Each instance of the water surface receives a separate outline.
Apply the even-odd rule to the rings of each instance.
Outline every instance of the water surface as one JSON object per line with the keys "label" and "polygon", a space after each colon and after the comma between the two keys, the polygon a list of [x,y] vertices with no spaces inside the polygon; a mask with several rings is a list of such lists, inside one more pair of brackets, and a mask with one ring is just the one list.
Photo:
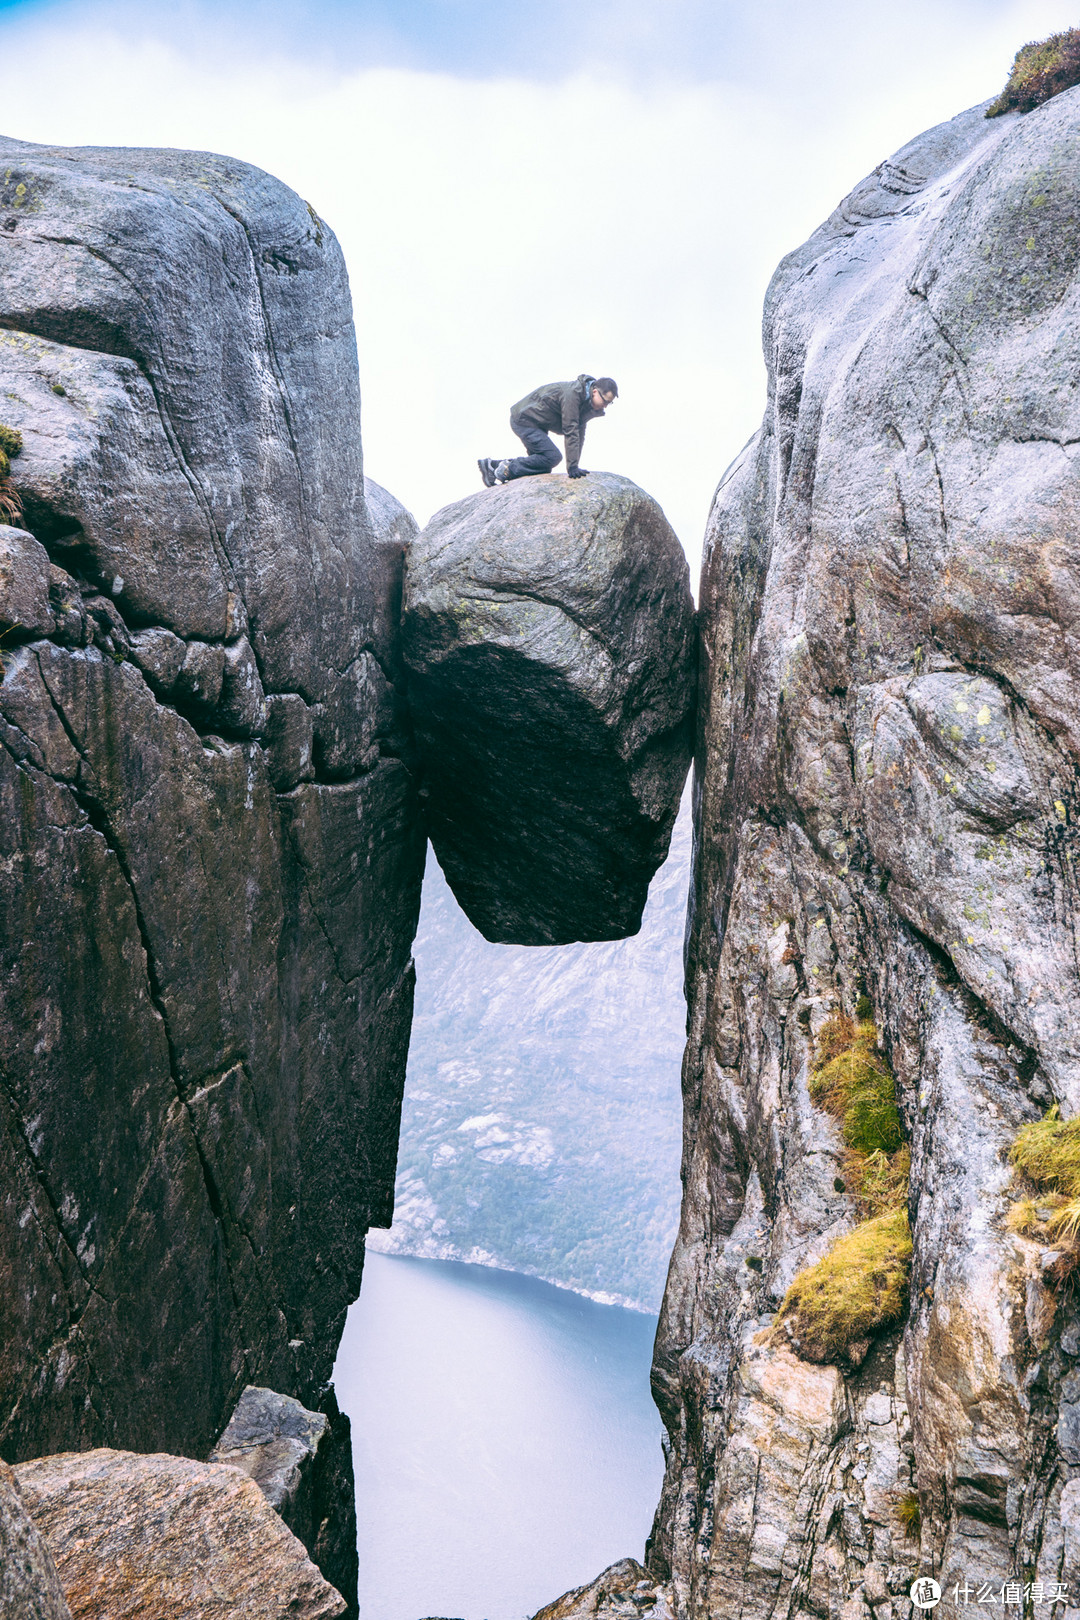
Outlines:
{"label": "water surface", "polygon": [[335,1371],[338,1402],[352,1417],[357,1493],[361,1620],[419,1620],[428,1615],[465,1620],[519,1620],[623,1556],[641,1557],[662,1481],[660,1425],[647,1384],[656,1318],[591,1301],[524,1276],[468,1265],[369,1254],[360,1298],[350,1312]]}

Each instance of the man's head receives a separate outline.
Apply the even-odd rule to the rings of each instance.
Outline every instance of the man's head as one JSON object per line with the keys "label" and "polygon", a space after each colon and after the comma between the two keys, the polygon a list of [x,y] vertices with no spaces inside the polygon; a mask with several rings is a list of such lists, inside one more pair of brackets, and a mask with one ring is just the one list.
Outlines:
{"label": "man's head", "polygon": [[610,377],[602,377],[594,379],[590,398],[593,410],[601,411],[618,397],[618,388],[614,379]]}

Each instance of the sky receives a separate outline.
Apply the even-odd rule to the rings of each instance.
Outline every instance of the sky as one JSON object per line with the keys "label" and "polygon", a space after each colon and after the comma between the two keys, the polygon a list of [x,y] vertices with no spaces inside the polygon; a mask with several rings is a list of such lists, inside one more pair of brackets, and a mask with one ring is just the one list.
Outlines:
{"label": "sky", "polygon": [[265,168],[295,188],[338,233],[350,272],[359,345],[366,471],[426,521],[434,510],[479,488],[476,457],[515,453],[508,408],[535,385],[584,371],[615,376],[621,396],[607,417],[590,428],[583,464],[626,474],[660,500],[696,569],[710,499],[724,469],[759,423],[766,393],[759,318],[767,281],[782,255],[802,242],[861,177],[918,132],[998,92],[1020,45],[1080,21],[1068,0],[719,0],[305,0],[139,0],[0,0],[1,132],[41,144],[173,146],[225,152]]}

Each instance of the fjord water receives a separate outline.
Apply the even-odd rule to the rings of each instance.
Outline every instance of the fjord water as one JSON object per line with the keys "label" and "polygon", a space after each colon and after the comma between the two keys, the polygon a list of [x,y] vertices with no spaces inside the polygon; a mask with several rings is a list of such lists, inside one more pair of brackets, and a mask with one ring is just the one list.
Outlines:
{"label": "fjord water", "polygon": [[361,1620],[417,1620],[430,1615],[467,1620],[519,1620],[623,1556],[641,1557],[662,1482],[660,1423],[649,1393],[649,1368],[656,1318],[587,1299],[518,1274],[457,1263],[368,1255],[360,1298],[350,1311],[334,1374],[339,1402],[352,1419],[356,1476]]}

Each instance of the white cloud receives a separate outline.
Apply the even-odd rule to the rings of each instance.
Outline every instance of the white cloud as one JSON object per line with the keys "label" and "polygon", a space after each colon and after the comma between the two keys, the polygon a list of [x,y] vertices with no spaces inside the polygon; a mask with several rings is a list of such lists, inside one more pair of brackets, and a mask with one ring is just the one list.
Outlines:
{"label": "white cloud", "polygon": [[[514,449],[506,422],[510,403],[539,382],[589,369],[615,374],[622,396],[608,418],[590,429],[585,464],[623,471],[659,497],[692,557],[697,553],[712,490],[727,462],[758,424],[765,394],[758,328],[763,290],[779,256],[804,238],[860,176],[922,128],[995,91],[1018,44],[1072,21],[1061,0],[1023,0],[972,32],[969,9],[942,3],[936,29],[906,43],[903,75],[862,47],[863,72],[852,73],[850,40],[834,41],[846,88],[823,114],[819,76],[800,97],[732,84],[634,84],[580,75],[548,84],[377,69],[341,74],[193,48],[188,52],[148,38],[32,22],[0,26],[7,63],[3,117],[6,134],[48,143],[191,146],[228,152],[275,172],[314,204],[342,241],[352,276],[360,352],[367,469],[420,517],[476,487],[475,457]],[[829,55],[830,10],[823,6],[815,75]],[[900,8],[883,14],[880,42],[894,41]],[[848,12],[837,7],[834,27],[849,26]],[[37,63],[25,76],[10,70],[20,61]]]}

